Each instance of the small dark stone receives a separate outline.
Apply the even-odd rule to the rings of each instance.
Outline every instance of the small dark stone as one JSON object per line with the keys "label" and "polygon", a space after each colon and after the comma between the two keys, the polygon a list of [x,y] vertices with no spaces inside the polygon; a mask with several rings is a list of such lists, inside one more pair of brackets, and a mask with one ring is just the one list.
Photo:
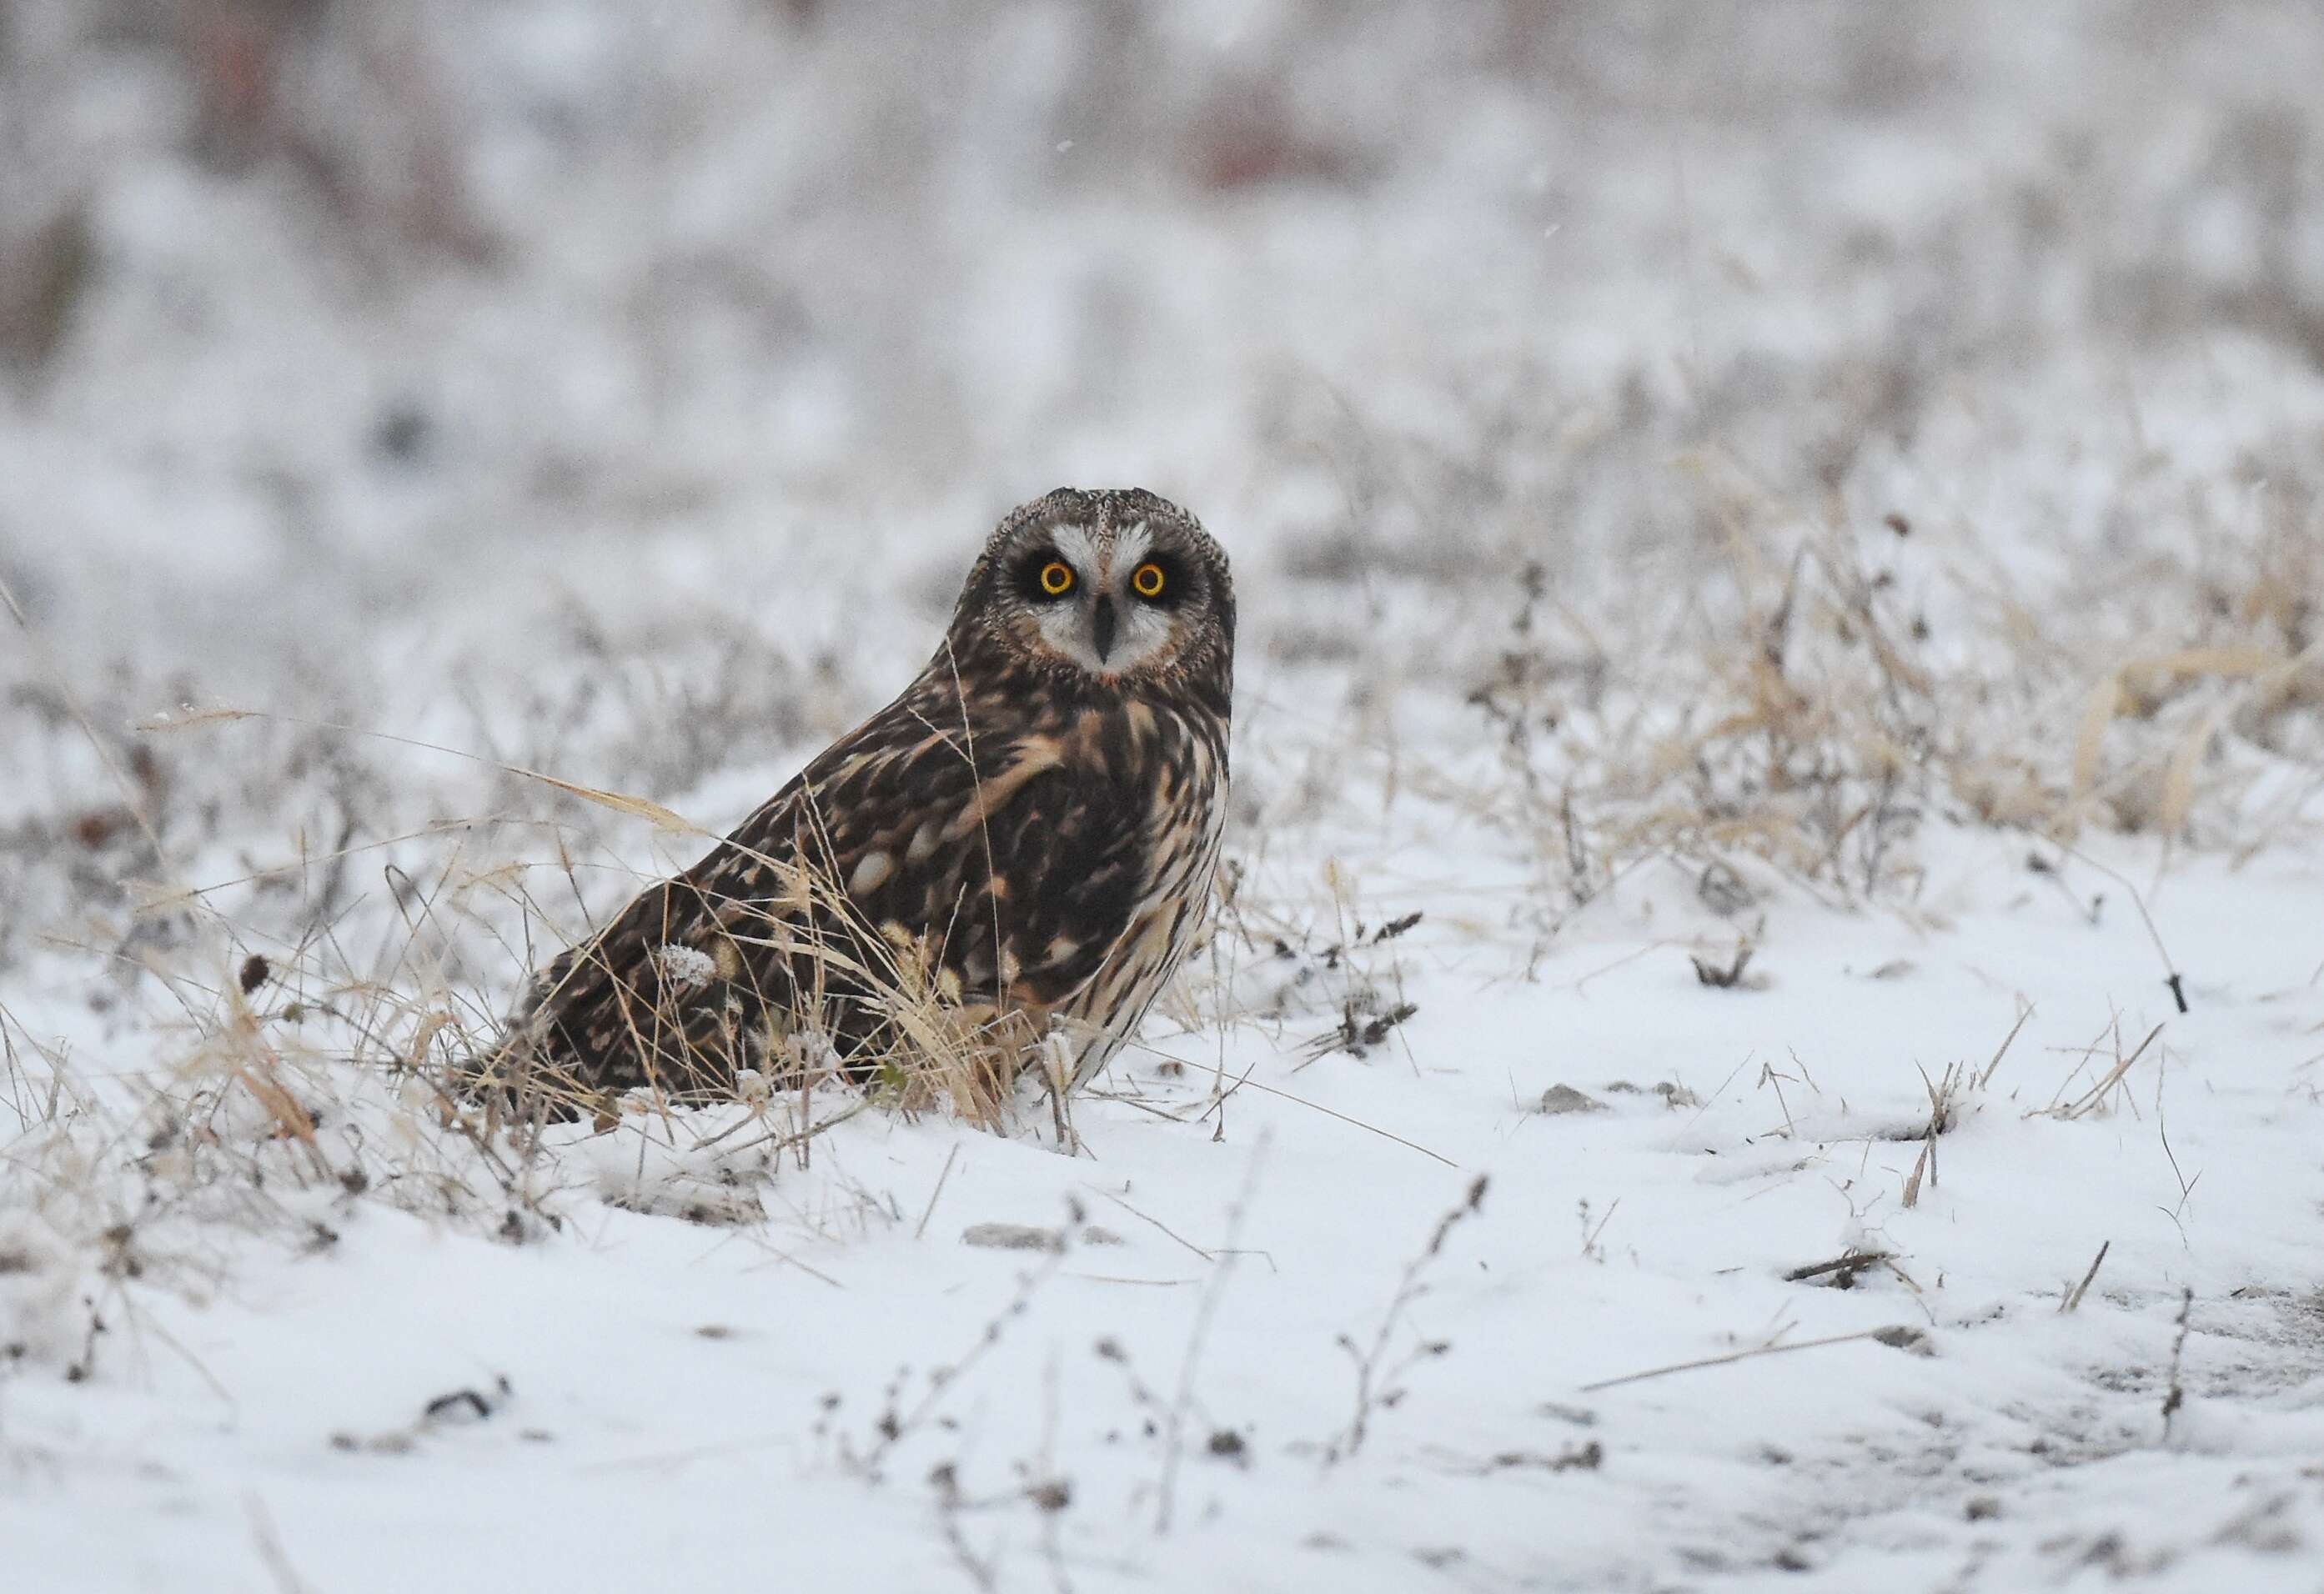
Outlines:
{"label": "small dark stone", "polygon": [[1700,899],[1714,912],[1724,917],[1732,917],[1753,906],[1758,896],[1738,871],[1723,861],[1714,861],[1706,866],[1698,880],[1697,889]]}
{"label": "small dark stone", "polygon": [[1538,1109],[1541,1113],[1550,1115],[1597,1112],[1609,1110],[1604,1103],[1569,1085],[1560,1084],[1550,1087],[1542,1096]]}
{"label": "small dark stone", "polygon": [[433,427],[427,413],[415,403],[405,401],[390,405],[380,415],[374,428],[373,446],[383,457],[398,464],[414,464],[426,453],[432,438]]}
{"label": "small dark stone", "polygon": [[973,1248],[1056,1252],[1064,1248],[1064,1236],[1056,1230],[1027,1225],[1003,1222],[983,1222],[972,1225],[962,1233],[962,1243]]}
{"label": "small dark stone", "polygon": [[1872,1337],[1879,1343],[1919,1356],[1931,1357],[1936,1354],[1932,1341],[1925,1331],[1910,1325],[1893,1325],[1874,1331]]}

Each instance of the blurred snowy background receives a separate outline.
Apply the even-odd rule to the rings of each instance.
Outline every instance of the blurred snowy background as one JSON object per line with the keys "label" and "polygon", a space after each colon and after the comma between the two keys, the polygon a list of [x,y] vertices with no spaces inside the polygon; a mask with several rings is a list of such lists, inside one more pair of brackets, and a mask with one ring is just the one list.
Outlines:
{"label": "blurred snowy background", "polygon": [[[1261,568],[1314,567],[1353,541],[1450,570],[1464,547],[1525,548],[1561,568],[1699,546],[1706,517],[1670,458],[1717,442],[1771,491],[1844,514],[1973,521],[1988,542],[2105,525],[2131,492],[2100,458],[2209,470],[2223,522],[2262,512],[2233,490],[2306,491],[2324,346],[2324,27],[2309,6],[2104,0],[2050,5],[1193,5],[324,3],[320,0],[12,0],[0,14],[0,350],[8,384],[0,507],[9,575],[51,636],[90,663],[169,638],[208,689],[282,688],[286,660],[321,650],[349,665],[424,617],[444,650],[475,647],[474,616],[446,600],[482,592],[510,631],[628,608],[636,591],[849,635],[872,595],[912,587],[926,609],[995,512],[1060,479],[1152,479],[1257,546]],[[866,593],[853,606],[798,572],[836,542]]]}
{"label": "blurred snowy background", "polygon": [[[2151,1415],[2181,1296],[2285,1301],[2239,1387],[2312,1389],[2320,1335],[2291,1225],[2315,1223],[2315,990],[2324,709],[2324,13],[2312,5],[2124,0],[1603,4],[1047,0],[0,0],[0,1018],[16,1116],[48,1158],[65,1139],[46,1074],[143,1086],[226,1029],[228,973],[256,951],[321,987],[383,991],[396,1055],[446,989],[458,1025],[487,1026],[536,942],[567,934],[691,848],[506,772],[512,764],[666,803],[721,829],[918,668],[970,556],[1000,512],[1058,484],[1146,485],[1191,506],[1234,553],[1246,616],[1238,708],[1240,944],[1326,971],[1286,1037],[1283,995],[1220,978],[1189,999],[1193,1055],[1235,1044],[1267,1079],[1493,1166],[1518,1090],[1630,1073],[1707,1099],[1700,1153],[1776,1120],[1741,1046],[1803,1050],[1840,1104],[1946,1119],[1904,1058],[1837,1039],[1930,1036],[1919,1061],[1986,1060],[2024,997],[2057,1048],[2175,1018],[2121,880],[2073,874],[2080,844],[2163,896],[2165,864],[2199,860],[2170,952],[2221,1012],[2234,975],[2302,991],[2209,1044],[2267,1078],[2216,1130],[2221,1251],[2181,1280],[2188,1186],[2110,1185],[2116,1149],[2001,1143],[2104,1212],[2161,1210],[2151,1254],[2114,1232],[2126,1339],[2034,1396],[1997,1454],[2112,1453],[2107,1390]],[[1895,1465],[1886,1505],[1738,1506],[1735,1486],[1610,1467],[1598,1523],[1559,1553],[1511,1526],[1552,1506],[1496,1497],[1505,1546],[1447,1578],[1648,1588],[1718,1573],[1874,1586],[1839,1520],[2009,1470],[1959,1453]],[[1770,1305],[1711,1247],[1556,1343],[1620,1350],[1652,1313],[1673,1341],[1617,1361],[1683,1360],[1766,1327]],[[2016,1309],[2110,1235],[2079,1227],[2015,1268],[2022,1209],[1991,1209],[1932,1329]],[[1928,1566],[2226,1576],[2185,1545],[2136,1554],[2099,1521],[2052,1556],[2035,1534],[1969,1554],[1932,1527]],[[1424,984],[1407,1090],[1284,1059],[1391,1013]],[[1894,969],[1975,971],[1881,1004],[1810,991],[1810,948],[1855,958],[1876,906]],[[1907,1234],[1777,1235],[1776,1206],[1685,1208],[1692,1173],[1666,1192],[1665,1232],[1742,1232],[1791,1263]],[[22,1406],[0,1419],[78,1499],[115,1479],[73,1405]],[[1635,1218],[1673,1149],[1657,1161],[1580,1163],[1511,1232],[1628,1191]],[[1212,1247],[1241,1173],[1202,1162],[1200,1127],[1140,1186],[1194,1201]],[[127,1230],[113,1209],[42,1220],[56,1256],[85,1242],[120,1314]],[[1343,942],[1425,906],[1416,967],[1347,977]],[[1723,956],[1747,941],[1790,990],[1698,990],[1674,944]],[[2187,1530],[2207,1546],[2324,1542],[2324,1492],[2304,1522],[2225,1536],[2233,1501]],[[480,933],[418,934],[415,880],[457,880]],[[1296,1581],[1298,1507],[1268,1494],[1263,1534],[1219,1541],[1232,1565],[1264,1540]],[[1959,926],[2026,904],[2062,916],[2015,953]],[[1678,985],[1609,983],[1592,1016],[1572,990],[1634,948]],[[778,1200],[844,1272],[825,1193]],[[1726,1444],[1610,1416],[1609,1448]],[[490,869],[564,857],[555,886],[496,896]],[[251,1564],[237,1483],[200,1517]],[[955,1141],[927,1138],[902,1176],[908,1215]],[[893,1235],[896,1298],[927,1308],[926,1260]],[[2193,1486],[2163,1466],[2104,1489],[2165,1500]],[[311,1105],[348,1054],[306,1030]],[[790,1374],[878,1383],[886,1350]],[[1591,1034],[1591,1061],[1543,1066],[1541,1034]],[[1093,1102],[1083,1128],[1120,1146],[1143,1119]],[[1335,1494],[1351,1534],[1397,1480]],[[1395,1287],[1345,1263],[1352,1321]],[[2107,893],[2112,963],[2074,952]],[[51,1358],[88,1375],[96,1339],[57,1333]],[[1388,1588],[1416,1567],[1404,1543],[1362,1565]],[[1416,1244],[1445,1190],[1397,1203]],[[2238,1206],[2221,1160],[2273,1173]],[[1881,1471],[1843,1446],[1822,1489]],[[268,715],[136,730],[187,709]],[[1605,1272],[1585,1206],[1577,1264]]]}

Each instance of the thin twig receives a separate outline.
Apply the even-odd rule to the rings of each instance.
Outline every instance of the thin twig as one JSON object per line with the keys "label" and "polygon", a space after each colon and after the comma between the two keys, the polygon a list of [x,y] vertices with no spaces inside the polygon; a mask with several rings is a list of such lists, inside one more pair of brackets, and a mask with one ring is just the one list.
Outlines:
{"label": "thin twig", "polygon": [[945,1163],[913,1236],[916,1241],[923,1237],[962,1147],[956,1141],[950,1150]]}
{"label": "thin twig", "polygon": [[[1461,1221],[1479,1212],[1489,1182],[1488,1175],[1480,1175],[1472,1179],[1461,1202],[1442,1214],[1423,1250],[1408,1263],[1369,1347],[1360,1350],[1351,1338],[1343,1333],[1337,1341],[1356,1361],[1357,1385],[1355,1409],[1349,1429],[1327,1451],[1327,1460],[1336,1462],[1353,1455],[1364,1443],[1373,1406],[1388,1393],[1379,1387],[1411,1363],[1409,1359],[1382,1375],[1381,1363],[1393,1332],[1408,1308],[1426,1292],[1421,1277],[1428,1264],[1441,1255],[1452,1231]],[[1413,1355],[1439,1354],[1450,1347],[1438,1343],[1425,1343]]]}
{"label": "thin twig", "polygon": [[2182,979],[2163,940],[2158,928],[2136,885],[2116,870],[2091,858],[2070,843],[2052,837],[2052,842],[2062,852],[2114,880],[2128,892],[2164,967],[2165,981],[2172,992],[2179,1012],[2183,1015],[2190,1011],[2182,983]]}
{"label": "thin twig", "polygon": [[2029,1003],[2020,1013],[2015,1022],[1987,1066],[1978,1078],[1978,1088],[1981,1090],[1988,1086],[2010,1047],[2036,1009]]}
{"label": "thin twig", "polygon": [[2182,1374],[2184,1348],[2190,1330],[2192,1289],[2182,1285],[2182,1297],[2171,1358],[2170,1373],[2166,1395],[2162,1409],[2165,1442],[2172,1439],[2174,1420],[2186,1403]]}
{"label": "thin twig", "polygon": [[879,1464],[895,1446],[926,1422],[946,1394],[957,1387],[964,1376],[1004,1337],[1007,1325],[1024,1314],[1040,1288],[1056,1273],[1071,1248],[1062,1245],[1049,1253],[1040,1267],[1021,1276],[1018,1289],[1008,1304],[988,1322],[970,1349],[929,1379],[929,1387],[908,1415],[883,1418],[880,1441],[862,1460],[862,1468],[868,1474],[876,1474]]}
{"label": "thin twig", "polygon": [[1877,1264],[1887,1262],[1894,1253],[1884,1250],[1873,1251],[1852,1251],[1833,1259],[1792,1269],[1783,1276],[1786,1282],[1803,1282],[1829,1275],[1840,1275],[1840,1286],[1847,1287],[1856,1274]]}
{"label": "thin twig", "polygon": [[[1461,1166],[1452,1159],[1393,1132],[1286,1092],[1262,1084],[1246,1077],[1235,1085],[1234,1090],[1250,1089],[1318,1112],[1355,1128],[1394,1142],[1457,1171]],[[1206,1105],[1204,1112],[1192,1121],[1200,1122],[1211,1109]]]}
{"label": "thin twig", "polygon": [[1235,1249],[1256,1189],[1260,1168],[1270,1144],[1270,1137],[1262,1130],[1247,1167],[1242,1187],[1230,1210],[1225,1260],[1215,1267],[1197,1310],[1181,1367],[1177,1391],[1167,1424],[1166,1451],[1158,1491],[1157,1533],[1169,1533],[1175,1508],[1177,1476],[1183,1460],[1185,1421],[1193,1402],[1194,1383],[1200,1357],[1238,1254]]}
{"label": "thin twig", "polygon": [[2102,1244],[2082,1279],[2063,1299],[2060,1309],[2061,1314],[2071,1313],[2077,1309],[2097,1275],[2110,1248],[2110,1239]]}
{"label": "thin twig", "polygon": [[1084,1184],[1084,1187],[1100,1196],[1113,1202],[1148,1224],[1162,1232],[1179,1245],[1206,1262],[1215,1260],[1214,1253],[1187,1239],[1154,1217],[1141,1211],[1120,1196],[1095,1185]]}
{"label": "thin twig", "polygon": [[245,1504],[259,1556],[281,1594],[310,1594],[312,1586],[299,1575],[282,1545],[275,1525],[260,1496],[254,1490],[246,1497]]}
{"label": "thin twig", "polygon": [[2055,1116],[2069,1119],[2078,1119],[2095,1110],[2162,1032],[2164,1024],[2158,1023],[2129,1055],[2119,1059],[2112,1069],[2081,1098],[2070,1106],[2056,1110]]}
{"label": "thin twig", "polygon": [[1864,1341],[1887,1341],[1899,1331],[1891,1327],[1785,1344],[1771,1345],[1658,1368],[1581,1386],[1580,1393],[1590,1393],[1671,1375],[1766,1357]]}

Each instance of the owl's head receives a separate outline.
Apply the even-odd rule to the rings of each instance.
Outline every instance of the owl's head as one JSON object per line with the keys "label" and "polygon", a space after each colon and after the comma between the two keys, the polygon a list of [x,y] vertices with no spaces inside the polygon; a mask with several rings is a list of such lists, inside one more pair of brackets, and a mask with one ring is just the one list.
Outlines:
{"label": "owl's head", "polygon": [[1016,662],[1119,686],[1173,679],[1224,682],[1231,672],[1235,611],[1228,564],[1223,551],[1188,512],[1147,491],[1063,489],[1019,508],[1001,522],[967,581],[954,622],[954,643],[990,641]]}

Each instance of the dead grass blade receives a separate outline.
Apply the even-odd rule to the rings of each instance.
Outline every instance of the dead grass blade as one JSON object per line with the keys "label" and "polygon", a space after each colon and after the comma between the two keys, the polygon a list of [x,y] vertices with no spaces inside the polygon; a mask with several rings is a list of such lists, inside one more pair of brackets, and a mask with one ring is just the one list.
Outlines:
{"label": "dead grass blade", "polygon": [[615,811],[648,819],[668,833],[699,835],[708,833],[668,807],[649,799],[595,788],[447,745],[339,722],[324,721],[261,710],[222,705],[178,714],[157,714],[137,723],[137,730],[150,733],[169,733],[254,720],[326,731],[440,753],[494,769],[510,775],[542,783],[562,792]]}
{"label": "dead grass blade", "polygon": [[2118,1057],[2112,1068],[2082,1096],[2066,1106],[2045,1110],[2047,1115],[2071,1121],[2098,1110],[2107,1096],[2162,1033],[2165,1026],[2158,1022],[2127,1055]]}
{"label": "dead grass blade", "polygon": [[1877,1341],[1895,1348],[1927,1351],[1927,1335],[1921,1329],[1898,1325],[1803,1341],[1763,1346],[1714,1357],[1700,1359],[1626,1375],[1582,1386],[1579,1392],[1587,1394],[1682,1373],[1768,1357],[1868,1341]]}
{"label": "dead grass blade", "polygon": [[2098,1274],[2110,1248],[2110,1239],[2102,1244],[2080,1283],[2068,1292],[2061,1300],[2060,1310],[2061,1314],[2072,1313],[2078,1308]]}
{"label": "dead grass blade", "polygon": [[502,765],[506,771],[613,810],[649,820],[665,833],[705,836],[709,833],[666,806],[641,797],[587,786],[521,767]]}

